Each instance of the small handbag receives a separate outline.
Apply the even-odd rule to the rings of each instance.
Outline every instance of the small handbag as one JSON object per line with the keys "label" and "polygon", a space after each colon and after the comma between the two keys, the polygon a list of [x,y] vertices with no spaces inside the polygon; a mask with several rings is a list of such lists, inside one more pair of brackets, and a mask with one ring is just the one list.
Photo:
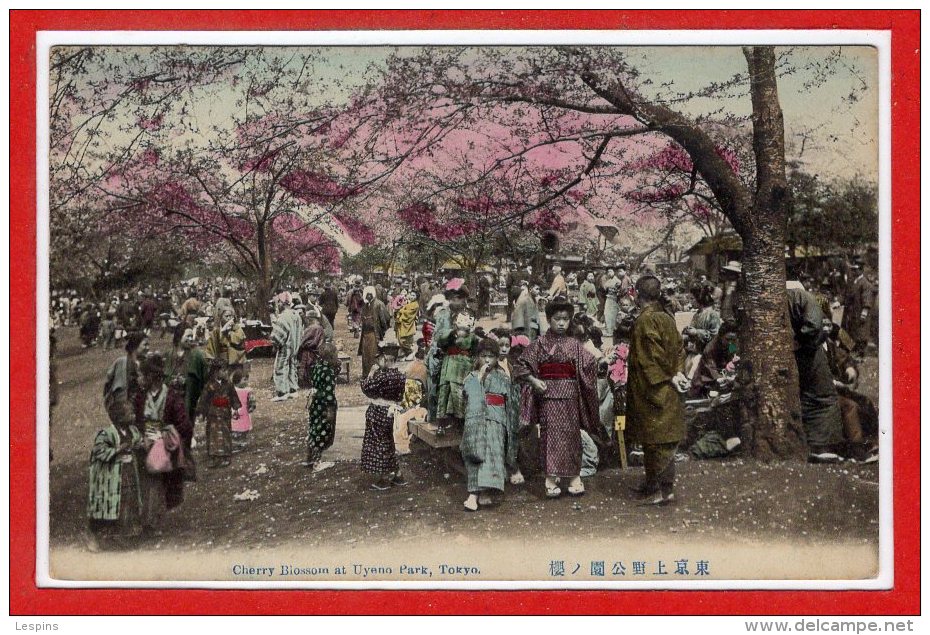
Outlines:
{"label": "small handbag", "polygon": [[170,454],[166,447],[165,441],[162,436],[155,440],[146,457],[145,466],[147,471],[154,474],[171,472],[173,468]]}
{"label": "small handbag", "polygon": [[[175,467],[171,454],[181,449],[179,433],[172,425],[163,430],[162,434],[155,440],[146,457],[146,468],[149,473],[165,473],[173,471]],[[183,462],[183,453],[181,459]]]}

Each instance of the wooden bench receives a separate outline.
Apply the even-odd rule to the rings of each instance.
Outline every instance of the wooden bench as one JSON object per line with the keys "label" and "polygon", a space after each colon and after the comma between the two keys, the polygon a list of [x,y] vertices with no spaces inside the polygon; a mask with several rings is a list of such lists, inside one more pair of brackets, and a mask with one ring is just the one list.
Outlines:
{"label": "wooden bench", "polygon": [[414,436],[428,445],[433,448],[451,448],[458,447],[461,441],[462,435],[460,431],[453,429],[449,429],[443,434],[437,434],[438,427],[435,423],[412,420],[408,424],[408,430],[412,436]]}

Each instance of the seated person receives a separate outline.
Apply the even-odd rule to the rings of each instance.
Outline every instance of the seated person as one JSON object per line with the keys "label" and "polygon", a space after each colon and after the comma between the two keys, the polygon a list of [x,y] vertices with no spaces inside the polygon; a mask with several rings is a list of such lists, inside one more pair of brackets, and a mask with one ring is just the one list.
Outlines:
{"label": "seated person", "polygon": [[831,323],[827,325],[825,320],[824,330],[829,329],[829,336],[824,345],[837,394],[837,400],[842,420],[844,436],[848,445],[846,455],[858,461],[873,462],[877,460],[878,411],[870,399],[856,390],[859,380],[859,370],[853,354],[855,343],[849,335],[838,325]]}
{"label": "seated person", "polygon": [[690,398],[698,398],[707,397],[711,391],[721,392],[732,389],[735,373],[736,364],[739,360],[738,353],[737,323],[733,320],[726,320],[722,324],[717,335],[704,347],[696,366],[695,372],[691,380]]}

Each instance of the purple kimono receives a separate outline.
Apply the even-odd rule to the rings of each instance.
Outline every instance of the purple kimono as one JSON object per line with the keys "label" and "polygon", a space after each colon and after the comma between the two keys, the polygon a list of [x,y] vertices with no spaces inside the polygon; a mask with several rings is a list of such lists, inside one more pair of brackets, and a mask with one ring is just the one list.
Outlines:
{"label": "purple kimono", "polygon": [[596,438],[600,437],[596,372],[597,362],[578,340],[572,337],[548,332],[530,344],[520,357],[514,368],[514,379],[525,382],[531,374],[547,384],[546,393],[538,394],[533,390],[522,391],[520,419],[522,425],[540,424],[539,450],[541,467],[546,475],[571,477],[580,475],[582,452],[580,429],[583,429]]}

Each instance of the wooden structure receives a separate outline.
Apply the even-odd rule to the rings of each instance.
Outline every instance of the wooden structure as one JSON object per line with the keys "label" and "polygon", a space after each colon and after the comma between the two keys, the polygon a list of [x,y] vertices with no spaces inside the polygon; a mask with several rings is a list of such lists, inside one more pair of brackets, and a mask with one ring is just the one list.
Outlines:
{"label": "wooden structure", "polygon": [[449,429],[440,435],[438,432],[438,427],[435,423],[413,420],[408,423],[408,430],[410,434],[434,449],[445,448],[457,448],[461,441],[462,435],[460,431],[455,429]]}

